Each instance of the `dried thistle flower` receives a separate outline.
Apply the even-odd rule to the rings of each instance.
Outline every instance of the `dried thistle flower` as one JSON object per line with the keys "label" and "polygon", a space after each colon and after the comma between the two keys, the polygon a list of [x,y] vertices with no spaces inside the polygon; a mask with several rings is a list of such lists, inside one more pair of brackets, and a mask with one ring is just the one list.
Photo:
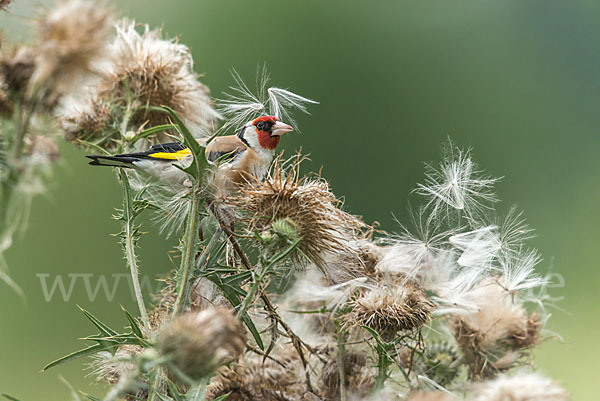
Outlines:
{"label": "dried thistle flower", "polygon": [[171,357],[171,366],[193,380],[197,380],[208,375],[223,364],[236,360],[245,350],[245,331],[239,321],[235,318],[230,310],[219,308],[211,308],[203,311],[190,313],[178,317],[164,327],[157,340],[158,348],[162,355]]}
{"label": "dried thistle flower", "polygon": [[12,2],[12,0],[0,0],[0,11],[7,11],[8,8]]}
{"label": "dried thistle flower", "polygon": [[18,46],[9,53],[0,53],[0,72],[6,91],[12,98],[16,98],[21,101],[24,97],[33,73],[36,67],[36,55],[34,50],[26,46]]}
{"label": "dried thistle flower", "polygon": [[284,220],[294,225],[301,240],[298,248],[327,275],[327,266],[324,259],[325,253],[356,253],[347,240],[359,237],[359,232],[368,226],[359,219],[345,212],[340,209],[341,203],[330,190],[328,183],[319,177],[314,178],[300,177],[299,168],[303,159],[298,155],[287,169],[281,155],[276,159],[270,172],[264,181],[255,180],[247,185],[242,186],[238,195],[231,197],[230,202],[247,213],[245,220],[248,230],[261,233],[272,231],[274,223]]}
{"label": "dried thistle flower", "polygon": [[[352,395],[352,399],[364,397],[369,393],[375,384],[375,373],[369,364],[367,357],[364,353],[354,352],[349,352],[344,355],[343,364],[345,383],[344,385],[348,393]],[[333,357],[327,361],[321,372],[320,376],[318,393],[324,400],[339,400],[340,394],[340,381],[339,366],[337,357]]]}
{"label": "dried thistle flower", "polygon": [[95,62],[101,59],[111,34],[112,18],[111,12],[102,4],[77,0],[66,0],[58,2],[57,6],[45,11],[36,21],[40,46],[36,67],[31,79],[30,91],[36,92],[42,84],[52,93],[50,97],[56,97],[72,87],[82,75],[93,71]]}
{"label": "dried thistle flower", "polygon": [[207,400],[213,400],[228,393],[227,401],[251,401],[258,400],[271,401],[300,400],[307,391],[301,362],[298,358],[295,351],[287,347],[273,353],[271,358],[265,359],[261,356],[255,355],[248,355],[232,366],[222,368],[217,376],[212,379],[207,392]]}
{"label": "dried thistle flower", "polygon": [[39,163],[40,161],[57,162],[60,157],[59,147],[54,138],[42,135],[30,135],[25,140],[25,147],[24,154],[28,156],[34,160],[34,163]]}
{"label": "dried thistle flower", "polygon": [[512,367],[521,355],[518,351],[531,347],[536,344],[539,338],[541,323],[535,314],[528,314],[524,307],[519,303],[493,278],[487,278],[472,293],[473,301],[478,307],[475,311],[455,317],[452,322],[455,337],[469,367],[470,376],[475,379],[491,377],[499,370]]}
{"label": "dried thistle flower", "polygon": [[[149,110],[149,106],[169,106],[177,112],[196,137],[204,137],[214,130],[214,122],[219,116],[212,106],[208,88],[198,81],[198,76],[193,70],[193,62],[189,48],[173,39],[163,39],[161,30],[151,30],[148,25],[143,25],[143,33],[139,33],[134,22],[123,21],[117,28],[117,36],[109,48],[111,59],[99,72],[100,79],[88,92],[79,97],[87,98],[85,103],[75,102],[65,111],[64,124],[71,140],[100,141],[101,146],[112,151],[122,139],[121,135],[134,133],[128,140],[133,139],[143,129],[171,122],[165,113]],[[148,140],[153,144],[171,140],[164,134],[157,134]]]}
{"label": "dried thistle flower", "polygon": [[568,401],[570,398],[567,392],[550,379],[535,373],[529,374],[518,374],[512,377],[504,376],[499,377],[494,380],[482,383],[475,388],[475,394],[471,401],[503,401],[507,400],[516,401]]}
{"label": "dried thistle flower", "polygon": [[417,283],[411,280],[405,280],[403,284],[391,285],[383,283],[372,289],[368,289],[354,298],[349,302],[350,312],[343,317],[346,326],[366,326],[376,331],[385,338],[392,338],[399,331],[417,329],[429,321],[434,304],[430,301]]}

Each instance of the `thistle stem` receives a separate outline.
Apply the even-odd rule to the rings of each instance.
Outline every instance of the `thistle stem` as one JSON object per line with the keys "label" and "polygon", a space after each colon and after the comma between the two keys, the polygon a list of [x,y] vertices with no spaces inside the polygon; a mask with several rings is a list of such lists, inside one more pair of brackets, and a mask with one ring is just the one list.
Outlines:
{"label": "thistle stem", "polygon": [[339,380],[339,385],[340,401],[346,401],[346,383],[345,385],[346,380],[345,375],[344,360],[345,350],[343,334],[342,330],[338,329],[337,337],[338,347],[337,360]]}
{"label": "thistle stem", "polygon": [[150,331],[151,327],[149,321],[143,297],[139,280],[139,271],[137,263],[137,257],[135,253],[135,247],[134,238],[135,234],[134,223],[135,217],[133,207],[130,187],[128,179],[124,169],[120,168],[119,171],[123,189],[123,206],[124,220],[123,224],[124,232],[124,244],[126,260],[131,276],[136,299],[142,322],[145,328]]}
{"label": "thistle stem", "polygon": [[11,145],[12,151],[6,162],[8,170],[8,174],[2,182],[0,197],[0,232],[3,236],[7,234],[8,226],[7,221],[8,215],[8,211],[12,194],[16,184],[19,180],[20,174],[16,165],[19,161],[23,150],[25,137],[30,124],[32,112],[38,102],[34,102],[30,110],[24,107],[18,107],[15,113],[18,123],[15,137]]}
{"label": "thistle stem", "polygon": [[196,242],[198,219],[198,214],[200,199],[196,196],[198,183],[197,182],[193,185],[190,208],[188,212],[182,247],[182,256],[179,271],[179,278],[177,292],[177,297],[173,309],[173,317],[179,314],[184,310],[186,303],[185,296],[187,295],[191,273],[194,262],[194,257],[196,250]]}

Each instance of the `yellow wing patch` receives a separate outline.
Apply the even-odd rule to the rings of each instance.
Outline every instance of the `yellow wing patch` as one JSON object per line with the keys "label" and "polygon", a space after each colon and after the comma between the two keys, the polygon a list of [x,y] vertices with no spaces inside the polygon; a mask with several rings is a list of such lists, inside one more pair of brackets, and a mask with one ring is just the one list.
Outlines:
{"label": "yellow wing patch", "polygon": [[188,147],[184,149],[176,152],[171,153],[167,152],[159,152],[148,155],[150,157],[158,159],[167,160],[180,160],[192,155],[191,151]]}

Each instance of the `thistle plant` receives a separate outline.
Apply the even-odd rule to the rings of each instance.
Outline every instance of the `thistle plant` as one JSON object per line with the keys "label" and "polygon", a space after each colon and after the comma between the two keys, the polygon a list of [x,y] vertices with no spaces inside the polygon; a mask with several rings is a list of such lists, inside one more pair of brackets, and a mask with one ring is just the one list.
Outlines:
{"label": "thistle plant", "polygon": [[[564,389],[530,369],[531,351],[548,336],[544,327],[549,316],[543,296],[534,296],[549,280],[534,270],[541,258],[527,244],[533,233],[514,207],[504,219],[497,216],[494,184],[499,180],[483,174],[469,153],[448,142],[440,165],[429,165],[413,195],[421,198],[411,221],[384,231],[348,212],[320,173],[303,172],[305,156],[300,152],[287,160],[279,154],[266,175],[224,185],[222,171],[227,168],[228,153],[209,163],[204,151],[217,136],[269,110],[275,122],[317,103],[287,90],[268,86],[266,72],[261,72],[257,91],[252,91],[236,72],[230,94],[216,102],[193,69],[192,55],[186,46],[145,25],[124,21],[113,24],[113,14],[105,6],[74,0],[59,3],[38,21],[39,43],[33,47],[18,46],[10,53],[0,54],[0,102],[1,130],[0,257],[18,227],[23,227],[32,195],[40,192],[58,153],[54,137],[62,131],[65,140],[85,149],[106,154],[140,151],[150,145],[178,141],[190,154],[186,164],[178,167],[186,178],[172,186],[133,169],[115,168],[122,189],[122,208],[114,217],[122,223],[119,236],[135,293],[137,312],[122,311],[126,328],[111,328],[86,309],[81,311],[99,333],[85,337],[86,347],[48,363],[44,371],[79,358],[91,358],[92,373],[108,386],[104,396],[84,395],[91,400],[364,400],[569,400]],[[178,267],[164,274],[164,286],[158,294],[143,294],[137,276],[146,270],[136,256],[141,224],[178,239]],[[0,271],[5,280],[15,286],[4,269]],[[67,83],[76,78],[82,82],[75,88]]]}

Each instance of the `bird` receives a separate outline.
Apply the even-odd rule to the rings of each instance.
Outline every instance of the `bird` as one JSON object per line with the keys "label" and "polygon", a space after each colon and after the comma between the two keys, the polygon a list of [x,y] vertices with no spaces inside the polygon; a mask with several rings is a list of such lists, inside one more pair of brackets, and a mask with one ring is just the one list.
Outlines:
{"label": "bird", "polygon": [[[246,123],[237,134],[216,137],[206,145],[207,139],[198,139],[199,143],[205,147],[205,156],[210,163],[218,165],[218,170],[223,173],[227,185],[231,184],[238,185],[247,181],[252,177],[262,179],[267,173],[282,134],[293,131],[293,127],[280,121],[278,117],[265,115],[252,120]],[[193,158],[191,150],[181,142],[173,142],[154,145],[144,152],[120,154],[112,156],[96,155],[87,155],[86,157],[93,160],[88,164],[95,166],[106,166],[132,168],[146,173],[157,178],[161,182],[176,187],[189,183],[186,173],[180,169],[191,164]]]}

